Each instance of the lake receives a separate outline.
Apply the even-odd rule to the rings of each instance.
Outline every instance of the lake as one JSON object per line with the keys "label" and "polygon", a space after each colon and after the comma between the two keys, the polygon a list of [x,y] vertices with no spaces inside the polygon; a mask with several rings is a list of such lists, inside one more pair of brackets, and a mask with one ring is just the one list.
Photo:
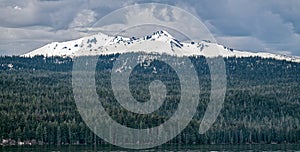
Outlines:
{"label": "lake", "polygon": [[[164,145],[153,149],[141,150],[139,151],[145,151],[149,152],[156,151],[196,151],[250,151],[300,151],[300,144],[288,145],[283,144],[280,144],[276,145]],[[73,145],[71,146],[10,146],[2,147],[1,146],[0,151],[7,152],[18,151],[27,152],[25,151],[38,152],[59,151],[78,151],[82,152],[95,151],[131,151],[133,150],[123,149],[118,147],[106,145],[107,146],[79,145]]]}

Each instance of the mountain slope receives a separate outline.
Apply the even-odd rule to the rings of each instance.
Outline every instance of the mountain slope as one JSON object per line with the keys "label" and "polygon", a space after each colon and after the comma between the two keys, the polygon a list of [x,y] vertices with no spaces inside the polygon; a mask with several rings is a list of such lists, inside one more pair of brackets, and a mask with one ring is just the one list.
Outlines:
{"label": "mountain slope", "polygon": [[31,57],[36,55],[53,56],[67,56],[71,57],[80,56],[99,55],[120,53],[133,52],[160,53],[159,54],[165,53],[166,54],[180,56],[187,56],[202,55],[206,57],[214,57],[218,56],[227,57],[254,57],[256,56],[264,58],[273,58],[279,60],[284,60],[296,62],[300,62],[300,57],[293,57],[287,56],[268,53],[256,53],[241,51],[230,49],[224,46],[206,41],[196,42],[180,42],[167,32],[165,31],[158,31],[150,35],[139,38],[127,38],[119,36],[114,37],[101,33],[85,37],[75,40],[64,42],[54,42],[46,45],[33,51],[23,55],[23,56],[27,57]]}

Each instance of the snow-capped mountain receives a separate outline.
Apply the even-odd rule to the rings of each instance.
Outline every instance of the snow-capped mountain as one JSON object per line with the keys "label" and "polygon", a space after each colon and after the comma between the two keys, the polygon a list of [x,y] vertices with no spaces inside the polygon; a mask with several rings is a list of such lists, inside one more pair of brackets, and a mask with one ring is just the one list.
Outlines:
{"label": "snow-capped mountain", "polygon": [[75,40],[64,42],[53,42],[44,46],[33,51],[23,55],[27,57],[32,57],[36,55],[53,56],[68,56],[70,57],[83,56],[100,55],[133,52],[139,52],[165,54],[173,55],[178,56],[189,56],[202,55],[206,57],[214,57],[218,56],[227,57],[254,57],[256,56],[264,58],[272,58],[280,60],[284,60],[296,62],[300,62],[300,57],[294,57],[282,55],[273,54],[269,53],[256,53],[234,50],[218,44],[207,41],[195,42],[181,42],[177,40],[171,35],[165,31],[158,31],[150,35],[139,38],[132,37],[128,38],[120,36],[115,36],[115,37],[100,33]]}

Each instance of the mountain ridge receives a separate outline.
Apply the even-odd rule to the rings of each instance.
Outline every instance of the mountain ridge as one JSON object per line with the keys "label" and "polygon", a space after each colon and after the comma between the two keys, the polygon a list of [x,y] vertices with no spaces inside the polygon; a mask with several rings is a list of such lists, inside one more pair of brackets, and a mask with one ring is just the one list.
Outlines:
{"label": "mountain ridge", "polygon": [[219,44],[204,40],[200,42],[181,42],[176,39],[170,34],[166,31],[161,30],[155,32],[151,35],[147,35],[143,37],[137,38],[133,37],[129,38],[120,36],[110,36],[103,33],[99,33],[92,35],[69,41],[61,42],[54,42],[50,43],[32,51],[20,56],[28,57],[32,57],[37,55],[52,56],[69,56],[67,57],[86,56],[103,55],[112,54],[134,52],[138,52],[166,54],[178,56],[197,56],[199,55],[207,57],[215,57],[219,56],[226,57],[252,57],[271,58],[279,60],[283,60],[295,62],[300,62],[300,57],[294,56],[289,56],[269,53],[261,52],[256,53],[231,49]]}

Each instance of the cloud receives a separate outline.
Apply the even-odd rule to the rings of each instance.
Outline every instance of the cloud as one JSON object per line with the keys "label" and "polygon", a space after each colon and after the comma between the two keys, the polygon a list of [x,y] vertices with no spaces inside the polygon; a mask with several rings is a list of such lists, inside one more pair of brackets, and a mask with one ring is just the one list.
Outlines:
{"label": "cloud", "polygon": [[[189,9],[191,7],[196,8],[197,13],[205,22],[208,27],[214,34],[217,39],[222,39],[222,44],[229,46],[234,42],[234,46],[230,47],[236,47],[243,50],[260,49],[260,51],[275,52],[275,53],[280,51],[287,50],[291,52],[295,55],[299,55],[299,40],[300,22],[299,18],[300,12],[300,2],[296,0],[290,0],[289,2],[277,0],[267,0],[263,1],[253,0],[226,0],[215,2],[217,1],[209,0],[198,1],[194,0],[187,4]],[[250,40],[248,45],[245,40]]]}
{"label": "cloud", "polygon": [[[131,4],[138,3],[158,2],[179,7],[202,19],[205,24],[215,36],[219,43],[224,45],[242,50],[251,50],[290,54],[295,55],[300,55],[300,19],[300,0],[294,0],[285,1],[279,0],[224,0],[220,1],[214,0],[191,0],[187,1],[175,0],[165,0],[161,1],[153,0],[131,0],[126,2],[114,0],[110,1],[98,0],[21,0],[2,0],[0,4],[0,39],[0,50],[6,50],[5,53],[15,54],[19,50],[28,51],[41,46],[52,41],[64,41],[69,39],[78,38],[85,34],[88,28],[94,25],[95,22],[114,10]],[[133,16],[138,16],[142,19],[147,20],[155,20],[167,22],[171,22],[178,19],[182,20],[183,24],[177,26],[184,26],[184,24],[189,24],[189,19],[179,14],[174,15],[172,11],[167,9],[158,12],[152,7],[153,14],[150,16],[145,16],[145,10],[140,10],[130,15]],[[129,14],[125,20],[120,19],[122,18],[111,19],[117,21],[110,27],[117,28],[121,28],[126,24],[135,23]],[[197,31],[197,27],[188,30]]]}
{"label": "cloud", "polygon": [[180,40],[187,40],[187,38],[200,41],[204,39],[214,41],[211,35],[205,26],[198,19],[188,12],[176,7],[171,6],[165,7],[165,5],[150,4],[136,5],[124,8],[114,12],[107,16],[103,18],[96,23],[93,28],[97,28],[101,31],[106,31],[110,34],[118,34],[118,32],[125,30],[129,34],[124,36],[138,36],[136,37],[144,36],[158,30],[167,30],[175,37]]}
{"label": "cloud", "polygon": [[[233,37],[227,36],[219,36],[221,37],[217,37],[217,39],[218,43],[225,44],[229,47],[234,49],[238,49],[242,48],[242,50],[258,52],[258,51],[265,50],[266,48],[265,44],[261,41],[258,39],[254,37],[248,36],[231,36]],[[249,49],[250,47],[251,49],[251,50]]]}
{"label": "cloud", "polygon": [[96,21],[96,17],[97,15],[94,11],[85,9],[85,10],[80,11],[73,20],[70,24],[69,26],[70,28],[81,27],[85,27],[90,26]]}
{"label": "cloud", "polygon": [[64,41],[79,38],[86,34],[81,31],[77,31],[74,27],[81,26],[89,26],[94,21],[102,17],[111,11],[123,6],[130,2],[123,2],[115,1],[109,2],[94,0],[87,1],[83,0],[54,0],[56,1],[46,0],[41,1],[37,0],[25,0],[21,1],[15,0],[3,0],[0,4],[0,55],[18,55],[42,46],[53,41]]}
{"label": "cloud", "polygon": [[[0,24],[1,26],[12,27],[19,27],[37,24],[34,22],[38,17],[36,13],[35,4],[34,6],[33,2],[29,2],[26,6],[22,7],[22,9],[15,9],[17,8],[21,8],[18,4],[9,6],[2,6],[2,8],[0,10],[0,18],[1,22]],[[21,16],[23,17],[20,17]]]}
{"label": "cloud", "polygon": [[32,29],[33,28],[12,28],[0,27],[0,33],[2,33],[0,36],[0,43],[1,49],[0,47],[1,54],[12,55],[18,55],[26,53],[44,45],[50,42],[58,41],[62,41],[75,39],[79,37],[86,36],[86,34],[81,32],[75,31],[70,29],[66,30],[60,30],[53,32],[53,29],[48,27],[36,27]]}

